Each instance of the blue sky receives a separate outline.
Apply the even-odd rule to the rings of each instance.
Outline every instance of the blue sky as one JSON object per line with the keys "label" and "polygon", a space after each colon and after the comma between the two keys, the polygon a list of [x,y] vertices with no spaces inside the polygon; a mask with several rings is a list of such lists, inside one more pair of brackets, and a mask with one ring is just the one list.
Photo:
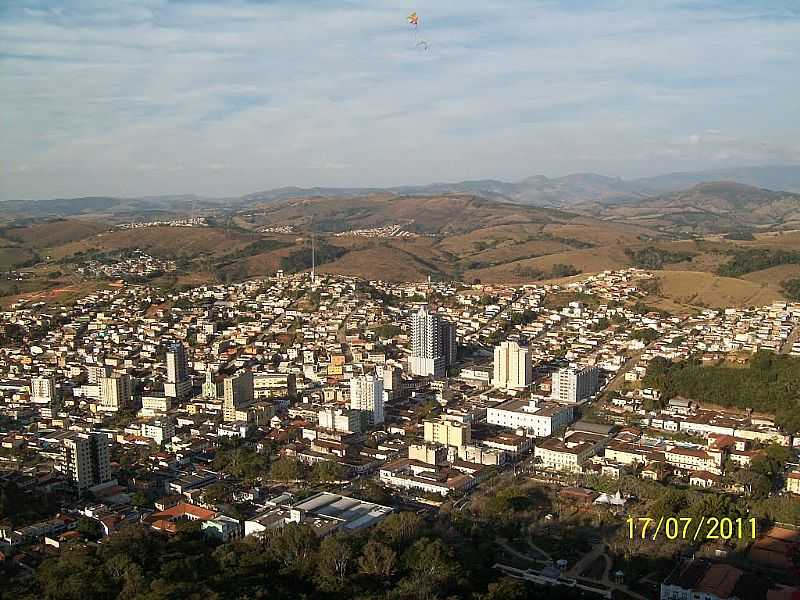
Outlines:
{"label": "blue sky", "polygon": [[[800,163],[800,9],[796,0],[546,0],[298,1],[90,0],[72,1],[18,0],[0,3],[0,199],[185,193],[236,195],[284,185],[393,185],[490,177],[514,180],[537,174],[555,176],[584,171],[629,177],[678,170],[774,163]],[[419,37],[430,42],[429,52],[416,47],[405,16],[415,10],[421,17]]]}

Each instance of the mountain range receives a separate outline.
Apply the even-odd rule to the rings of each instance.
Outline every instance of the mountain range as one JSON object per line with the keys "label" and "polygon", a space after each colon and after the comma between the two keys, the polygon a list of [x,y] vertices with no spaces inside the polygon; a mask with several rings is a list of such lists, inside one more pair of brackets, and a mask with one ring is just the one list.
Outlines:
{"label": "mountain range", "polygon": [[283,187],[235,197],[215,198],[196,195],[178,195],[123,198],[106,196],[41,200],[17,200],[0,203],[0,213],[11,218],[66,216],[97,214],[122,218],[167,216],[205,209],[226,209],[241,210],[253,205],[291,199],[315,197],[343,198],[376,195],[439,195],[453,193],[472,194],[483,198],[534,206],[571,209],[589,204],[615,205],[646,202],[663,194],[684,190],[698,184],[717,181],[733,182],[770,190],[800,192],[800,165],[773,166],[766,166],[665,174],[653,177],[626,180],[592,173],[580,173],[554,178],[537,175],[515,182],[488,179],[412,186],[380,187]]}

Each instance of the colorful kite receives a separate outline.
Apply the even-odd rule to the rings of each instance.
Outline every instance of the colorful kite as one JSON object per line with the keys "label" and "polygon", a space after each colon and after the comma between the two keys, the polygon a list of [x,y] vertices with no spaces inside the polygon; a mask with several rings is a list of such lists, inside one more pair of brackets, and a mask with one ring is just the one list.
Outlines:
{"label": "colorful kite", "polygon": [[427,51],[429,48],[429,44],[424,40],[419,40],[418,37],[419,17],[416,12],[412,12],[407,18],[408,23],[413,26],[414,30],[414,37],[415,47],[422,47]]}

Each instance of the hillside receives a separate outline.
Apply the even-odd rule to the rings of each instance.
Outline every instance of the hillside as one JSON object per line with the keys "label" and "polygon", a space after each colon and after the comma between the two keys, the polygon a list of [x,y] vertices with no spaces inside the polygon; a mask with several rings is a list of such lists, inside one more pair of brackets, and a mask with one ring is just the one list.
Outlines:
{"label": "hillside", "polygon": [[698,236],[756,229],[792,229],[800,227],[800,194],[768,190],[731,182],[710,182],[697,185],[688,190],[624,203],[596,203],[575,207],[580,211],[603,219],[655,228],[680,236]]}
{"label": "hillside", "polygon": [[769,165],[767,166],[732,168],[687,172],[678,172],[655,176],[635,179],[631,182],[641,186],[646,189],[663,193],[683,190],[707,181],[732,181],[756,187],[800,193],[800,165]]}

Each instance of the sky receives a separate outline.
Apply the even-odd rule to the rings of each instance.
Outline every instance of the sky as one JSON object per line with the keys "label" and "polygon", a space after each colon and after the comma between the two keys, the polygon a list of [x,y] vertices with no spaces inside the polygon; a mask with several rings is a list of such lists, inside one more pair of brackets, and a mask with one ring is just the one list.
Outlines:
{"label": "sky", "polygon": [[[800,163],[800,8],[798,0],[422,0],[416,1],[234,0],[0,0],[0,200],[99,195],[131,196],[194,193],[207,196],[234,196],[282,186],[386,186],[486,178],[517,180],[534,175],[559,176],[576,172],[593,172],[629,178],[673,171],[749,165]],[[415,10],[420,18],[417,39],[428,41],[429,50],[417,45],[406,16]]]}

